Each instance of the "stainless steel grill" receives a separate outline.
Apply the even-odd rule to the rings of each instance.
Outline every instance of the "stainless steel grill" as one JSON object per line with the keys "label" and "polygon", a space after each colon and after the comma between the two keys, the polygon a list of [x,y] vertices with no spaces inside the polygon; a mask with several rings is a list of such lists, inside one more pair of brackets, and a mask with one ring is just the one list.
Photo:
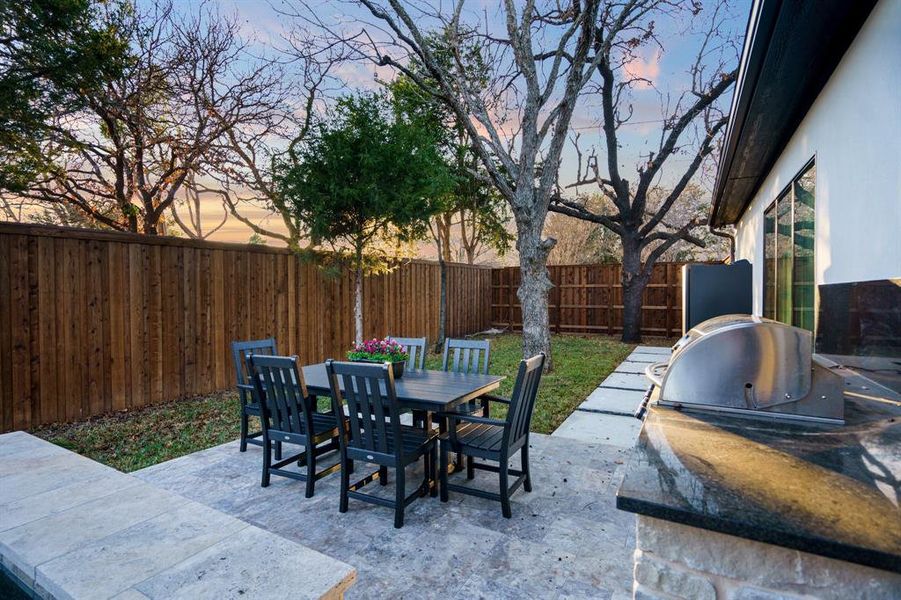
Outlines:
{"label": "stainless steel grill", "polygon": [[825,366],[825,362],[812,354],[812,338],[810,332],[767,319],[748,315],[727,315],[704,321],[693,328],[675,345],[669,362],[650,365],[646,370],[648,377],[660,388],[657,400],[659,404],[679,408],[726,412],[758,417],[843,424],[843,378]]}

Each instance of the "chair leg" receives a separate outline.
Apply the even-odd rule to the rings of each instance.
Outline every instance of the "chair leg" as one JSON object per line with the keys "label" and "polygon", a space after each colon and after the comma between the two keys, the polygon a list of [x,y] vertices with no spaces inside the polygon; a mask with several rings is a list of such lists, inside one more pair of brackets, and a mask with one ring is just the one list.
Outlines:
{"label": "chair leg", "polygon": [[278,461],[282,460],[282,442],[276,441],[275,444],[275,459]]}
{"label": "chair leg", "polygon": [[394,528],[403,528],[404,517],[405,481],[405,470],[403,466],[399,464],[396,468],[396,480],[395,484],[396,488],[395,493],[395,513]]}
{"label": "chair leg", "polygon": [[379,466],[379,482],[381,486],[386,486],[388,483],[388,468],[385,466]]}
{"label": "chair leg", "polygon": [[470,456],[466,456],[466,477],[470,480],[474,479],[474,458]]}
{"label": "chair leg", "polygon": [[339,511],[341,513],[346,513],[348,509],[348,494],[350,474],[353,468],[353,461],[346,459],[346,456],[341,456],[340,460],[342,461],[340,490]]}
{"label": "chair leg", "polygon": [[527,492],[531,492],[532,488],[529,465],[528,448],[528,440],[523,446],[521,450],[521,469],[525,476],[523,484],[524,490]]}
{"label": "chair leg", "polygon": [[263,463],[262,472],[261,487],[268,487],[270,482],[270,474],[269,470],[271,465],[271,456],[272,448],[268,438],[264,438],[263,451]]}
{"label": "chair leg", "polygon": [[440,498],[442,502],[447,502],[448,500],[447,478],[448,464],[448,450],[445,443],[443,441],[440,445],[440,464],[439,469],[440,491]]}
{"label": "chair leg", "polygon": [[315,445],[307,447],[306,455],[307,473],[305,497],[308,498],[313,497],[315,484],[316,460]]}
{"label": "chair leg", "polygon": [[508,465],[506,457],[503,457],[499,467],[500,491],[503,518],[511,518],[512,514],[509,498]]}
{"label": "chair leg", "polygon": [[423,483],[426,487],[424,488],[423,495],[428,491],[433,475],[431,464],[431,456],[430,451],[423,454],[422,459],[424,472]]}
{"label": "chair leg", "polygon": [[430,496],[435,498],[438,494],[438,483],[437,478],[438,464],[438,446],[436,443],[430,451],[429,454],[430,469],[431,473],[429,478]]}
{"label": "chair leg", "polygon": [[242,408],[240,420],[240,441],[239,452],[246,452],[247,447],[248,425],[248,415]]}

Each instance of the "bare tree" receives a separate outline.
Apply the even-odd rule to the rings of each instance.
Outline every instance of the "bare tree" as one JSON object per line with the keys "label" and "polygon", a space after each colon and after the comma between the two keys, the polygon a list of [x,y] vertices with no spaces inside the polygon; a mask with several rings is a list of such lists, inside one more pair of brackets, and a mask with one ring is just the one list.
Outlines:
{"label": "bare tree", "polygon": [[0,220],[19,222],[23,221],[26,209],[28,205],[26,201],[18,195],[8,194],[0,194]]}
{"label": "bare tree", "polygon": [[[620,170],[620,130],[633,116],[628,94],[635,85],[651,83],[630,73],[629,65],[638,57],[637,53],[643,45],[654,44],[663,49],[656,36],[652,20],[634,24],[629,30],[619,27],[617,19],[603,13],[599,25],[609,42],[599,52],[600,83],[589,91],[600,97],[603,158],[592,152],[585,161],[576,141],[579,158],[577,179],[569,187],[593,185],[609,200],[604,210],[593,209],[581,199],[569,200],[557,194],[549,210],[598,224],[615,233],[621,241],[624,320],[622,339],[628,342],[640,342],[642,294],[649,281],[654,264],[680,241],[704,247],[705,241],[695,233],[704,223],[703,215],[696,213],[673,222],[669,215],[710,154],[728,121],[719,101],[734,83],[737,75],[737,46],[734,40],[722,33],[723,4],[714,9],[702,37],[702,43],[690,69],[691,87],[674,101],[664,96],[662,129],[656,150],[650,152],[638,166],[635,183],[630,182]],[[674,156],[689,157],[674,184],[653,203],[663,167]],[[673,7],[670,3],[648,2],[647,10]],[[696,15],[701,10],[699,4],[694,10]]]}
{"label": "bare tree", "polygon": [[[287,45],[279,50],[277,57],[267,61],[267,96],[265,110],[260,110],[254,118],[227,129],[216,145],[217,159],[210,167],[210,174],[218,181],[220,194],[231,215],[258,235],[281,241],[296,249],[306,237],[305,228],[278,192],[274,177],[277,162],[282,159],[295,160],[296,148],[306,140],[319,114],[324,111],[332,93],[340,84],[333,72],[346,58],[347,49],[340,45],[320,48],[314,37],[302,27],[296,27],[284,40]],[[266,227],[246,216],[244,209],[250,206],[264,209],[277,215],[283,228]],[[227,115],[214,110],[214,118],[227,121]]]}
{"label": "bare tree", "polygon": [[[551,213],[546,221],[545,234],[556,239],[557,243],[549,256],[549,264],[558,265],[604,263],[618,262],[621,252],[618,238],[610,231],[592,222],[576,219],[557,213]],[[596,195],[581,200],[594,208],[607,200]]]}
{"label": "bare tree", "polygon": [[[581,0],[539,8],[534,0],[522,3],[506,0],[499,10],[499,27],[486,13],[470,12],[460,0],[447,12],[420,3],[406,4],[398,0],[360,0],[375,19],[374,27],[355,34],[337,33],[347,44],[378,65],[390,66],[412,78],[417,84],[450,107],[466,130],[491,182],[510,205],[516,227],[522,281],[518,293],[522,307],[523,351],[526,356],[545,351],[551,368],[547,297],[551,284],[545,264],[555,241],[542,235],[551,197],[554,193],[560,159],[579,94],[585,89],[612,45],[623,42],[616,36],[631,29],[661,1],[637,0],[602,5],[601,0]],[[477,88],[467,85],[466,49],[474,44],[482,50],[492,71],[487,85]],[[454,59],[448,66],[435,55],[428,42],[430,32],[445,35]],[[429,73],[428,81],[407,67],[411,59],[421,63]]]}
{"label": "bare tree", "polygon": [[[219,200],[222,211],[221,217],[215,225],[205,230],[202,212],[204,204],[201,199],[208,195],[220,195],[217,190],[211,189],[196,181],[196,176],[192,171],[187,177],[184,184],[184,198],[173,203],[170,208],[172,218],[182,231],[191,238],[202,240],[207,239],[213,234],[224,226],[228,218],[229,213],[225,200]],[[179,212],[179,206],[183,206],[187,213],[186,221]]]}
{"label": "bare tree", "polygon": [[203,170],[223,136],[240,124],[256,121],[266,108],[273,77],[266,64],[252,64],[244,43],[238,38],[238,22],[206,10],[187,17],[176,16],[171,4],[161,2],[142,9],[122,12],[120,25],[130,41],[133,56],[123,75],[85,98],[86,111],[56,120],[46,143],[48,151],[59,150],[58,166],[22,194],[28,198],[46,204],[60,204],[78,210],[97,226],[119,230],[158,234],[189,175]]}

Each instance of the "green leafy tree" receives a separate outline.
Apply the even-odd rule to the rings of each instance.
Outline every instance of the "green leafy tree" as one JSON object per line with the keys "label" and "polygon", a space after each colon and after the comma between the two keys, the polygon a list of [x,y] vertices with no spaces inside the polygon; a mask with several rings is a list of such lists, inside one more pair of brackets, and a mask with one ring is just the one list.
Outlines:
{"label": "green leafy tree", "polygon": [[[477,257],[490,248],[503,255],[513,243],[513,237],[506,227],[509,216],[504,199],[492,184],[474,149],[468,132],[448,106],[429,94],[408,75],[401,74],[388,85],[396,111],[440,134],[439,144],[453,178],[453,186],[441,200],[441,206],[429,224],[430,233],[436,244],[440,273],[439,330],[436,348],[444,344],[447,306],[447,263],[455,259],[474,264]],[[470,84],[477,86],[483,83],[485,68],[478,47],[468,48],[465,58],[470,65]],[[431,37],[430,46],[447,62],[454,59],[442,37]],[[427,80],[430,76],[419,62],[410,66],[419,77]],[[455,245],[459,248],[455,254],[452,249]]]}
{"label": "green leafy tree", "polygon": [[370,93],[341,99],[337,104],[335,120],[318,125],[315,135],[300,146],[293,161],[282,165],[277,176],[280,192],[298,220],[309,228],[309,235],[314,245],[329,244],[337,254],[352,263],[355,275],[355,338],[359,343],[363,338],[362,289],[364,273],[383,272],[391,267],[391,247],[425,237],[429,220],[440,205],[439,200],[451,186],[451,180],[439,150],[435,133],[414,120],[406,119],[393,111],[384,94]]}
{"label": "green leafy tree", "polygon": [[128,9],[125,4],[95,0],[5,0],[0,3],[0,189],[15,193],[24,189],[37,177],[52,168],[54,155],[42,142],[58,121],[85,108],[88,95],[120,75],[129,59],[128,43],[117,26],[118,13]]}

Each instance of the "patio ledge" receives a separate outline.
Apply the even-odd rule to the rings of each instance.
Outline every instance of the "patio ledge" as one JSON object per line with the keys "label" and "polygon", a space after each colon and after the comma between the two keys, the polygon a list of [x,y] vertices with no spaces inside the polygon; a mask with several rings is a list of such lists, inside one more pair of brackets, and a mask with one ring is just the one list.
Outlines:
{"label": "patio ledge", "polygon": [[355,568],[297,543],[83,457],[23,432],[0,435],[0,563],[42,598],[120,598],[139,599],[172,598],[341,598],[356,578]]}

